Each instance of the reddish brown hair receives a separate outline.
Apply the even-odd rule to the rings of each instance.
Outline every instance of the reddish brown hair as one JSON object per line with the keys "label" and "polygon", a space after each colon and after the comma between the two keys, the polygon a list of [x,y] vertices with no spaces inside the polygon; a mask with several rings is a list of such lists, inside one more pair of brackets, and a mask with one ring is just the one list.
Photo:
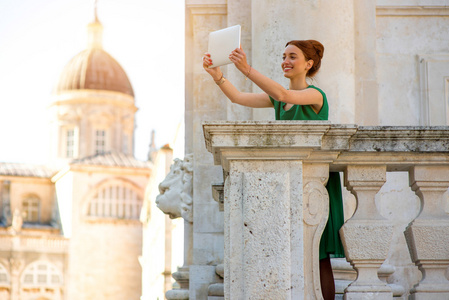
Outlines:
{"label": "reddish brown hair", "polygon": [[320,67],[322,58],[324,53],[324,46],[319,42],[315,40],[292,40],[287,43],[285,47],[289,45],[293,45],[299,48],[303,53],[307,61],[308,60],[313,60],[313,66],[307,71],[307,76],[312,77],[317,73]]}

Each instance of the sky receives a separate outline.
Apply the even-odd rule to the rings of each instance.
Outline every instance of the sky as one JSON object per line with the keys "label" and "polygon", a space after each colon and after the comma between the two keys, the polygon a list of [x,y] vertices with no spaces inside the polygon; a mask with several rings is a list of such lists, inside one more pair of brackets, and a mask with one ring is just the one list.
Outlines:
{"label": "sky", "polygon": [[[87,48],[87,25],[94,19],[94,0],[0,0],[0,162],[13,162],[43,164],[48,162],[49,125],[47,108],[51,102],[51,92],[58,80],[64,66],[77,54]],[[179,124],[183,122],[184,106],[184,0],[99,0],[97,6],[97,15],[103,26],[103,49],[118,61],[128,75],[134,90],[136,105],[139,109],[136,115],[135,145],[134,154],[139,160],[146,160],[151,138],[151,131],[155,130],[155,140],[157,148],[172,142]]]}

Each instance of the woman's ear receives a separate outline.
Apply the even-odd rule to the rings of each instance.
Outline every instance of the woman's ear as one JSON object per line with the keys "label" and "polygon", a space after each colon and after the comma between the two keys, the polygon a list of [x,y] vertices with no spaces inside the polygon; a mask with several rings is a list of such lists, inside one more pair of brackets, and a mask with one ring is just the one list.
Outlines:
{"label": "woman's ear", "polygon": [[306,67],[307,69],[308,70],[309,70],[313,67],[314,61],[312,60],[308,60],[307,63]]}

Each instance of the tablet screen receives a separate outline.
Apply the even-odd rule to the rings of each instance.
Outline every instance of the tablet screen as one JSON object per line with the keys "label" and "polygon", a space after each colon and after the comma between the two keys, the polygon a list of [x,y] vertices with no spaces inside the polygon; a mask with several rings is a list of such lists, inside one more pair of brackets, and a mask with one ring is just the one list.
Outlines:
{"label": "tablet screen", "polygon": [[213,64],[209,68],[220,66],[232,63],[229,59],[229,56],[233,50],[240,47],[241,29],[241,25],[236,25],[227,28],[212,32],[209,35],[209,41],[208,52],[211,56]]}

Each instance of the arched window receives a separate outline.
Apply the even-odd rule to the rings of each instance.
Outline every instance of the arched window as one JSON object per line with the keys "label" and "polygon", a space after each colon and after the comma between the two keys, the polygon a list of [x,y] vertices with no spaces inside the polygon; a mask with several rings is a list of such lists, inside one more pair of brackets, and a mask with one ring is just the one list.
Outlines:
{"label": "arched window", "polygon": [[63,278],[60,271],[54,265],[49,262],[45,261],[38,261],[31,264],[27,267],[23,273],[21,282],[25,286],[59,286],[63,284]]}
{"label": "arched window", "polygon": [[4,286],[9,284],[10,280],[8,272],[5,267],[1,264],[0,265],[0,286]]}
{"label": "arched window", "polygon": [[142,199],[137,188],[128,183],[122,182],[112,182],[101,187],[94,195],[88,203],[87,214],[88,216],[97,217],[123,219],[139,219],[142,202]]}
{"label": "arched window", "polygon": [[27,195],[24,199],[22,203],[23,221],[25,222],[34,223],[38,223],[40,220],[40,200],[38,196],[34,195]]}

